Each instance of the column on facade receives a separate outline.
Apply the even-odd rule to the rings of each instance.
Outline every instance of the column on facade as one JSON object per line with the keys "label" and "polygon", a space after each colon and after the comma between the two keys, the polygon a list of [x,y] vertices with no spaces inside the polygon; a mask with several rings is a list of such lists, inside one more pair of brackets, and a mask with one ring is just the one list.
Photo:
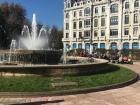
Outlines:
{"label": "column on facade", "polygon": [[118,22],[119,20],[118,27],[118,40],[119,42],[117,44],[119,50],[123,49],[122,48],[123,42],[122,38],[123,32],[122,33],[123,29],[123,22],[124,24],[123,19],[123,6],[122,1],[119,1],[118,4]]}
{"label": "column on facade", "polygon": [[110,47],[109,38],[110,40],[109,36],[110,38],[110,4],[109,2],[106,6],[107,15],[106,13],[107,17],[106,15],[106,35],[105,33],[106,39],[106,49],[109,49]]}

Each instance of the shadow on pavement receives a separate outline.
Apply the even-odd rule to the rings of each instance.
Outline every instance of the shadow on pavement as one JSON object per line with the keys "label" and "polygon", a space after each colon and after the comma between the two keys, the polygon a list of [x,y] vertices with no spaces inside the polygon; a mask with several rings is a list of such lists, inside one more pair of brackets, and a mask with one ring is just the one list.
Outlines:
{"label": "shadow on pavement", "polygon": [[57,103],[64,102],[64,100],[56,100],[52,101],[44,101],[34,102],[24,103],[14,104],[10,104],[13,105],[39,105],[52,103]]}

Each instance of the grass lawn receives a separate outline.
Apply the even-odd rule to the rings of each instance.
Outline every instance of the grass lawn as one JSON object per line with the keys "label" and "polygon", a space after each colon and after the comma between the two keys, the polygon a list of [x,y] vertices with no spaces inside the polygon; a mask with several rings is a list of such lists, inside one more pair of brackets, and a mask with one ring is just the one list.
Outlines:
{"label": "grass lawn", "polygon": [[40,92],[57,91],[66,90],[70,89],[81,88],[87,88],[101,86],[107,85],[124,82],[128,80],[129,80],[135,76],[135,73],[132,71],[128,69],[122,67],[118,67],[118,69],[114,71],[110,72],[94,74],[93,75],[81,76],[65,76],[60,78],[63,78],[63,81],[75,82],[78,84],[74,86],[56,87],[52,87],[51,83],[57,82],[55,81],[57,80],[53,79],[55,77],[50,77],[34,76],[16,77],[0,77],[0,92]]}

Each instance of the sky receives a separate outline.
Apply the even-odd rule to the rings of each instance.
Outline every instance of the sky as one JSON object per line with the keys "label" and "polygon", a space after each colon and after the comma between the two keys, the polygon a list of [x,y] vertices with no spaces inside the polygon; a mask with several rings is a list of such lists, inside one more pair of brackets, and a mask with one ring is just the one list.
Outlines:
{"label": "sky", "polygon": [[21,5],[25,8],[26,8],[27,14],[27,18],[31,20],[32,20],[32,14],[35,13],[36,13],[37,17],[37,22],[39,22],[44,25],[48,25],[51,26],[55,25],[56,26],[60,29],[64,28],[63,27],[63,1],[65,0],[0,0],[0,3],[6,2],[10,2],[10,3],[12,2],[17,3]]}

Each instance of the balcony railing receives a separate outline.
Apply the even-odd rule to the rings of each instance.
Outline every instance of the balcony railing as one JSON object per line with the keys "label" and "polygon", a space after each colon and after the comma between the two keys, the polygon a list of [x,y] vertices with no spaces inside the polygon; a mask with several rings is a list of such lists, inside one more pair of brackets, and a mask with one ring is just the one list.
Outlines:
{"label": "balcony railing", "polygon": [[69,41],[69,38],[62,38],[62,41]]}

